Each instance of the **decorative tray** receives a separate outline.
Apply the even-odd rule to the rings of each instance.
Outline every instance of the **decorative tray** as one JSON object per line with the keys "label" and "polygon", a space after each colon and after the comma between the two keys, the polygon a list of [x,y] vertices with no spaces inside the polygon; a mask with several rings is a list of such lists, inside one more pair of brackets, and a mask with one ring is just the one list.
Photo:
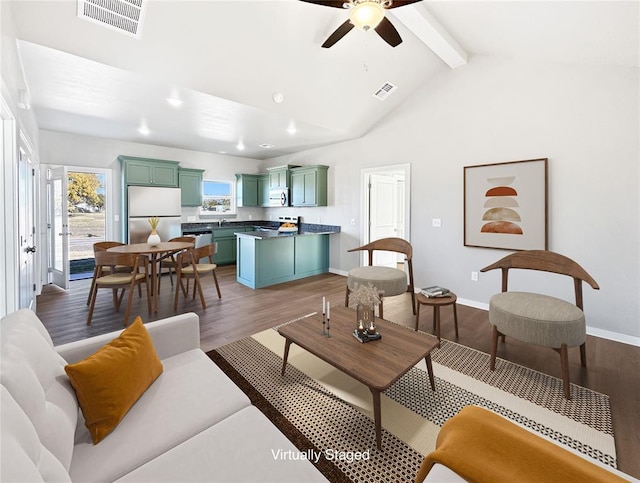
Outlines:
{"label": "decorative tray", "polygon": [[281,227],[277,230],[280,232],[297,232],[299,228],[295,227]]}
{"label": "decorative tray", "polygon": [[381,339],[381,334],[377,332],[375,334],[359,333],[356,328],[353,332],[353,336],[362,343],[364,343],[372,341]]}

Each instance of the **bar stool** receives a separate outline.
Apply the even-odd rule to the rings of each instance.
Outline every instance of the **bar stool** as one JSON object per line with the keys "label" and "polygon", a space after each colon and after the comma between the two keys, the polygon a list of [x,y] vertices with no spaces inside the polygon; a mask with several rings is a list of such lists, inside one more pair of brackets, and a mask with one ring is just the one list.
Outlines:
{"label": "bar stool", "polygon": [[459,337],[458,331],[457,310],[456,303],[457,297],[453,292],[449,292],[448,297],[428,297],[421,293],[418,294],[416,298],[417,306],[415,324],[414,330],[417,331],[418,329],[420,313],[420,305],[433,306],[433,329],[435,330],[438,340],[438,347],[440,347],[441,336],[440,323],[440,307],[451,305],[453,306],[454,323],[456,339]]}

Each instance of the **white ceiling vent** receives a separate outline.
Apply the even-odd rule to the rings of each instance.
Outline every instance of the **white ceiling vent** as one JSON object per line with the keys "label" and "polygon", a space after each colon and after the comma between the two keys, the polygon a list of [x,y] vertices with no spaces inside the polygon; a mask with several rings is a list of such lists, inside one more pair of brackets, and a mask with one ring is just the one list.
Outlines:
{"label": "white ceiling vent", "polygon": [[142,23],[147,4],[147,0],[78,0],[78,17],[140,39]]}
{"label": "white ceiling vent", "polygon": [[394,85],[389,82],[385,82],[373,95],[375,97],[380,100],[384,100],[390,95],[398,88]]}

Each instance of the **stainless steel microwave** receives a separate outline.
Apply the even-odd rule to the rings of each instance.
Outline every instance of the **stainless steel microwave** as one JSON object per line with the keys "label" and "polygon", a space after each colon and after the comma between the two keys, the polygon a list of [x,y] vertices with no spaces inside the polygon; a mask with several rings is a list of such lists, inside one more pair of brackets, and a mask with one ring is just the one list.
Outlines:
{"label": "stainless steel microwave", "polygon": [[280,188],[278,189],[270,190],[269,195],[269,206],[289,206],[289,190],[285,188]]}

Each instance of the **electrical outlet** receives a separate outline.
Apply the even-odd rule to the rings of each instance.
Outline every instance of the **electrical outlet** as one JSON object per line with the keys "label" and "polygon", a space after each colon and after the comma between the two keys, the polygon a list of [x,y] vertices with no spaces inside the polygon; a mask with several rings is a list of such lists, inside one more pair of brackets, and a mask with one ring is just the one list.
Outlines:
{"label": "electrical outlet", "polygon": [[321,223],[322,220],[320,216],[318,216],[317,219],[317,223]]}
{"label": "electrical outlet", "polygon": [[433,219],[432,220],[432,227],[440,228],[441,226],[441,219],[439,218],[435,218]]}
{"label": "electrical outlet", "polygon": [[119,215],[115,214],[117,215],[114,215],[114,220],[115,222],[119,222],[120,220],[120,219]]}
{"label": "electrical outlet", "polygon": [[356,224],[356,220],[355,219],[351,219],[350,221],[350,225],[353,226],[357,225]]}
{"label": "electrical outlet", "polygon": [[252,216],[251,213],[248,217],[249,220],[252,220]]}
{"label": "electrical outlet", "polygon": [[477,282],[479,279],[479,273],[474,271],[472,271],[471,274],[471,280]]}

